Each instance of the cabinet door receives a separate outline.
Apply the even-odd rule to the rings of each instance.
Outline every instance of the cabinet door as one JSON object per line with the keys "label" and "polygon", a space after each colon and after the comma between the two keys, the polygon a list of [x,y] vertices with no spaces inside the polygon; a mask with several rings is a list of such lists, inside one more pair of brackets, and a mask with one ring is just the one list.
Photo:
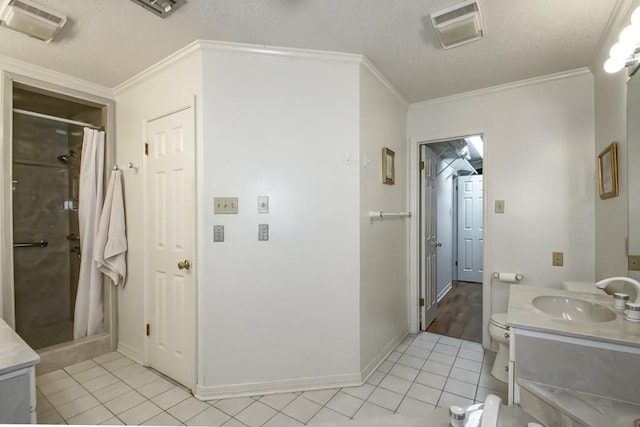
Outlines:
{"label": "cabinet door", "polygon": [[30,409],[31,405],[30,379],[28,369],[21,370],[1,375],[0,376],[0,424],[29,424],[31,421],[31,413]]}

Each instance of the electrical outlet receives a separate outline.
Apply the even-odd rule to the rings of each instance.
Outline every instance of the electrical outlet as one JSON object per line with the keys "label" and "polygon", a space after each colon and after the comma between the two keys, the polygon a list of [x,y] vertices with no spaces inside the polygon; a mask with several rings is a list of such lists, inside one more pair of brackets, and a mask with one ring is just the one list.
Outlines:
{"label": "electrical outlet", "polygon": [[628,258],[628,270],[633,271],[640,271],[640,255],[629,255]]}
{"label": "electrical outlet", "polygon": [[269,239],[269,225],[267,224],[259,224],[258,235],[258,241],[268,241]]}
{"label": "electrical outlet", "polygon": [[238,214],[238,197],[214,197],[214,214]]}
{"label": "electrical outlet", "polygon": [[224,242],[224,226],[222,225],[214,225],[213,229],[214,231],[214,242]]}
{"label": "electrical outlet", "polygon": [[553,252],[552,255],[552,265],[555,266],[563,266],[563,252]]}
{"label": "electrical outlet", "polygon": [[495,203],[495,213],[504,213],[505,209],[505,201],[503,200],[496,200]]}

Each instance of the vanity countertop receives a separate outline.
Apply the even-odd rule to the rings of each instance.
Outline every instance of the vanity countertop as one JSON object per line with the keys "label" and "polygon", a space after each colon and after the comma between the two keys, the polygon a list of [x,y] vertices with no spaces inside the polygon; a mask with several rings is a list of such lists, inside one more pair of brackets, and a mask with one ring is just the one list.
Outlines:
{"label": "vanity countertop", "polygon": [[[507,322],[513,327],[536,331],[547,332],[612,343],[640,347],[640,323],[636,323],[626,320],[622,310],[613,308],[613,297],[605,294],[601,295],[585,292],[574,292],[565,290],[539,287],[523,286],[511,286],[509,299]],[[543,295],[563,296],[577,298],[602,305],[613,310],[616,314],[616,319],[606,322],[578,322],[559,318],[543,312],[533,306],[532,301],[535,297]]]}
{"label": "vanity countertop", "polygon": [[24,342],[18,335],[4,320],[0,318],[0,375],[12,371],[37,364],[40,360],[39,355]]}

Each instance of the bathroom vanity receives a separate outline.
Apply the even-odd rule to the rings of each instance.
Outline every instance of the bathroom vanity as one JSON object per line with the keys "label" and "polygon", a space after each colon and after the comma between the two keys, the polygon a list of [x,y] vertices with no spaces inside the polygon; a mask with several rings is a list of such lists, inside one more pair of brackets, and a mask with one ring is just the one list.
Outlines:
{"label": "bathroom vanity", "polygon": [[21,424],[36,423],[35,365],[41,360],[38,354],[27,345],[4,320],[0,319],[0,424]]}
{"label": "bathroom vanity", "polygon": [[633,425],[634,420],[640,418],[640,350],[640,324],[625,320],[622,310],[614,309],[612,296],[537,287],[518,286],[511,288],[507,318],[511,328],[509,372],[509,402],[518,404],[543,422],[567,426],[600,425]]}

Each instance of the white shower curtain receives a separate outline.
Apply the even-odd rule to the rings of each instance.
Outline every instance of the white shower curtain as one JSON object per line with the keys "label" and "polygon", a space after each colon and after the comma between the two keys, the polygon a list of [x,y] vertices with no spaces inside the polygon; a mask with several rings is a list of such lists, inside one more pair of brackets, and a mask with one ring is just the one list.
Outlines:
{"label": "white shower curtain", "polygon": [[84,135],[81,160],[78,213],[80,234],[81,260],[75,308],[74,327],[74,339],[98,333],[103,330],[103,308],[102,277],[93,258],[94,242],[98,229],[103,203],[104,144],[105,135],[103,131],[99,131],[84,127]]}

